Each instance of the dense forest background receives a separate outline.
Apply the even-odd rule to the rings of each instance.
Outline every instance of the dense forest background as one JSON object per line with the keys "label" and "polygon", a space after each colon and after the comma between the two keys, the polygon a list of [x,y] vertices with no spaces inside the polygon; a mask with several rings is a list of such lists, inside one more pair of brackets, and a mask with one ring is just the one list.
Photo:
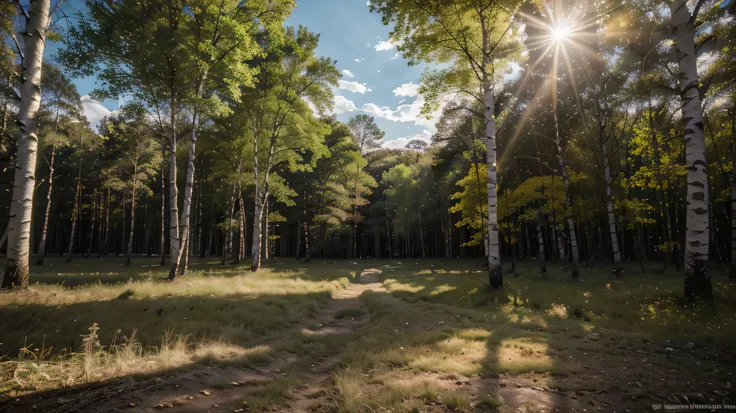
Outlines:
{"label": "dense forest background", "polygon": [[[10,249],[20,241],[9,220],[20,155],[27,160],[29,124],[38,142],[28,238],[33,264],[43,265],[44,254],[66,255],[68,261],[115,255],[127,263],[139,256],[159,256],[161,265],[172,265],[170,279],[185,272],[187,257],[221,256],[223,265],[251,258],[253,270],[273,256],[309,259],[463,257],[483,257],[497,247],[504,262],[526,259],[550,260],[569,260],[574,278],[579,265],[619,264],[621,260],[657,261],[660,267],[688,268],[706,279],[708,273],[692,264],[709,258],[711,265],[736,268],[730,231],[735,224],[736,123],[733,1],[663,2],[638,0],[580,5],[492,2],[488,9],[475,8],[471,0],[452,7],[440,2],[427,2],[427,16],[399,1],[379,0],[370,7],[392,25],[399,49],[409,61],[440,63],[426,71],[418,90],[426,100],[426,112],[443,107],[443,115],[430,144],[417,140],[400,149],[382,148],[383,133],[369,115],[357,115],[344,124],[331,115],[332,91],[340,76],[334,60],[314,55],[320,37],[303,27],[283,27],[293,2],[123,1],[84,0],[84,17],[58,26],[49,1],[6,4],[2,18],[6,36],[0,68],[2,94],[0,228],[11,228],[4,240]],[[70,78],[93,74],[100,79],[96,98],[127,96],[127,105],[113,112],[95,131],[82,114],[80,97]],[[27,35],[45,6],[44,37],[64,43],[58,55],[41,62],[28,52],[38,39]],[[700,142],[704,147],[705,165],[691,160],[693,89],[702,115]],[[694,240],[687,220],[692,199],[704,201],[706,242]],[[682,41],[698,56],[693,87],[691,69],[683,68]],[[691,199],[692,170],[707,170],[699,195]],[[34,62],[42,66],[38,91],[26,88]],[[25,93],[41,102],[28,123]],[[508,81],[511,61],[521,67],[521,76]],[[686,254],[693,241],[706,248],[705,253]],[[498,229],[498,241],[489,238],[489,222]],[[21,280],[7,271],[4,286]]]}

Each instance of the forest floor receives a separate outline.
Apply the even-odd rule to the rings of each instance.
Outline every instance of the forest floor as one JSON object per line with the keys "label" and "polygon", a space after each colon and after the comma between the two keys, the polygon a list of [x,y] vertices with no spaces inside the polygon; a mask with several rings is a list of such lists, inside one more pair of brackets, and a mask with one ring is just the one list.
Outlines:
{"label": "forest floor", "polygon": [[187,275],[171,283],[162,280],[168,271],[153,258],[135,260],[133,267],[121,267],[119,258],[77,259],[69,264],[52,257],[43,268],[33,268],[33,284],[28,291],[0,293],[0,380],[0,413],[33,411],[54,412],[166,411],[179,412],[489,412],[653,412],[655,405],[736,403],[736,285],[721,271],[713,271],[715,306],[686,304],[681,298],[682,274],[652,262],[643,275],[637,264],[626,265],[620,281],[613,277],[609,266],[582,267],[579,281],[572,281],[568,267],[550,262],[547,279],[541,279],[536,261],[520,262],[514,274],[507,273],[503,292],[487,292],[487,273],[472,260],[314,260],[308,264],[288,258],[268,261],[266,268],[254,274],[237,265],[220,266],[217,260],[194,260]]}

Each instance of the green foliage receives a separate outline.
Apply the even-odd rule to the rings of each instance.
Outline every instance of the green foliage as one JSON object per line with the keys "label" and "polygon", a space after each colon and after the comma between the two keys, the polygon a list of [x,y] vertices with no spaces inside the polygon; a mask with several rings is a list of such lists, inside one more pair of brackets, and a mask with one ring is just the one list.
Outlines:
{"label": "green foliage", "polygon": [[454,193],[449,199],[458,201],[448,210],[452,213],[461,213],[461,219],[454,224],[458,227],[467,227],[473,231],[471,240],[462,245],[467,246],[477,246],[485,243],[486,227],[488,213],[487,194],[487,167],[484,161],[485,145],[479,140],[473,140],[473,150],[463,152],[463,156],[469,163],[468,173],[455,184],[462,187],[462,191]]}
{"label": "green foliage", "polygon": [[138,105],[127,105],[117,115],[106,118],[101,127],[101,133],[108,151],[106,155],[110,157],[103,172],[104,178],[103,186],[108,187],[115,191],[125,191],[131,196],[136,198],[141,195],[148,197],[153,195],[151,184],[155,182],[163,160],[161,146],[157,140],[150,121],[144,108]]}

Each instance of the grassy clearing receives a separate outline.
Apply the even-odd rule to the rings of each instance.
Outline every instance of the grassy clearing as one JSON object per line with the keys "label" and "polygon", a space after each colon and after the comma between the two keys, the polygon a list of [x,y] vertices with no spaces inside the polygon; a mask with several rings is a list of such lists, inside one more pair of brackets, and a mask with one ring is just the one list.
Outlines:
{"label": "grassy clearing", "polygon": [[[477,387],[458,384],[468,379],[474,383],[490,380],[524,388],[542,388],[562,392],[604,392],[631,403],[657,391],[663,392],[697,383],[716,383],[724,388],[734,380],[732,355],[736,345],[736,290],[723,274],[714,275],[717,306],[685,306],[680,297],[682,275],[675,273],[639,275],[630,268],[619,282],[605,269],[583,267],[581,280],[573,283],[566,268],[550,268],[547,281],[540,279],[534,263],[520,263],[516,277],[507,276],[503,293],[488,293],[485,271],[436,261],[427,264],[393,263],[382,266],[383,285],[390,294],[365,292],[363,299],[371,313],[371,323],[362,329],[359,340],[350,343],[344,355],[345,368],[336,373],[337,393],[345,411],[370,411],[376,401],[394,411],[428,411],[433,403],[440,403],[450,410],[467,411],[503,410],[504,399]],[[687,380],[667,382],[674,372]],[[419,387],[401,384],[422,381]],[[670,361],[667,348],[673,348],[672,359],[678,362]]]}
{"label": "grassy clearing", "polygon": [[[73,273],[46,274],[52,280],[66,276],[73,282],[58,284],[34,284],[29,292],[0,294],[0,329],[5,332],[0,348],[6,359],[0,364],[0,395],[17,396],[30,390],[66,387],[118,377],[158,375],[200,363],[241,368],[289,362],[274,379],[244,389],[243,398],[226,408],[260,411],[287,404],[306,373],[322,360],[340,355],[327,394],[315,401],[326,412],[537,411],[544,404],[569,412],[575,408],[557,404],[560,397],[594,395],[584,406],[629,406],[633,412],[658,400],[659,395],[690,391],[701,392],[722,388],[733,381],[736,340],[736,289],[721,272],[714,275],[716,306],[686,306],[680,299],[682,273],[638,274],[638,269],[627,267],[623,279],[617,280],[604,268],[581,268],[581,281],[572,282],[567,269],[551,266],[547,280],[540,279],[534,262],[518,264],[517,277],[507,276],[503,293],[488,293],[485,272],[468,261],[318,261],[307,264],[285,259],[254,275],[241,268],[204,262],[192,264],[195,271],[174,283],[161,282],[159,275],[125,273],[129,280],[121,283],[99,274],[92,284],[77,285]],[[387,291],[366,291],[357,302],[327,315],[323,311],[332,293],[371,267]],[[316,333],[328,318],[341,323],[359,320],[365,323],[358,331],[342,330],[323,335]],[[525,389],[543,389],[559,399],[528,400],[530,394],[512,394]],[[709,383],[708,389],[697,388],[698,383]],[[78,274],[87,281],[89,272]]]}
{"label": "grassy clearing", "polygon": [[195,272],[173,283],[157,280],[133,280],[123,283],[105,284],[98,282],[69,288],[62,285],[34,284],[29,291],[0,294],[0,331],[6,332],[0,344],[0,352],[6,360],[0,366],[1,391],[52,388],[130,375],[141,375],[179,368],[195,363],[226,363],[245,366],[270,360],[275,350],[267,345],[257,345],[258,341],[314,316],[329,299],[331,292],[346,285],[347,279],[317,280],[302,279],[298,271],[276,271],[268,269],[255,275],[239,268],[237,273],[230,266],[222,276],[204,272]]}

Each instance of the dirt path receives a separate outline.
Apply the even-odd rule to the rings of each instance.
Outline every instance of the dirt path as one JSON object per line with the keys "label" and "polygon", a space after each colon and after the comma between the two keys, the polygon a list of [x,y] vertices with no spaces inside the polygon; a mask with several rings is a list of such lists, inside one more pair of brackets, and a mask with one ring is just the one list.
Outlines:
{"label": "dirt path", "polygon": [[[193,380],[194,387],[178,385],[173,389],[182,395],[171,398],[164,397],[153,401],[141,402],[139,411],[152,412],[164,409],[171,412],[199,412],[238,411],[240,405],[245,412],[246,407],[240,404],[248,393],[253,392],[252,386],[277,380],[290,365],[297,361],[308,367],[299,372],[298,382],[291,394],[284,399],[281,406],[275,408],[283,412],[309,412],[311,407],[318,404],[331,386],[332,370],[341,361],[341,348],[317,360],[296,359],[292,354],[256,371],[235,369],[214,371],[212,376],[205,379],[201,376]],[[368,290],[386,292],[378,278],[380,270],[372,268],[364,270],[351,280],[347,287],[333,293],[332,298],[316,318],[309,320],[310,327],[300,327],[303,336],[326,336],[344,334],[357,330],[369,321],[369,317],[360,299],[361,294]],[[356,309],[362,310],[363,315],[356,317],[346,316],[338,318],[340,315]],[[212,387],[214,383],[231,383],[230,387],[223,389],[216,389]],[[200,390],[195,390],[198,384]]]}
{"label": "dirt path", "polygon": [[[348,287],[333,294],[332,300],[324,312],[318,319],[321,327],[310,334],[321,335],[339,334],[357,330],[370,321],[370,315],[364,310],[366,314],[358,318],[343,317],[341,321],[336,321],[336,316],[342,312],[350,309],[363,308],[363,304],[360,299],[362,293],[369,290],[382,293],[386,291],[378,279],[381,270],[371,268],[363,271],[351,281]],[[319,404],[331,386],[332,379],[331,370],[341,362],[341,351],[337,351],[312,365],[308,372],[303,376],[301,385],[292,393],[292,397],[281,411],[287,412],[309,412],[311,407]]]}

